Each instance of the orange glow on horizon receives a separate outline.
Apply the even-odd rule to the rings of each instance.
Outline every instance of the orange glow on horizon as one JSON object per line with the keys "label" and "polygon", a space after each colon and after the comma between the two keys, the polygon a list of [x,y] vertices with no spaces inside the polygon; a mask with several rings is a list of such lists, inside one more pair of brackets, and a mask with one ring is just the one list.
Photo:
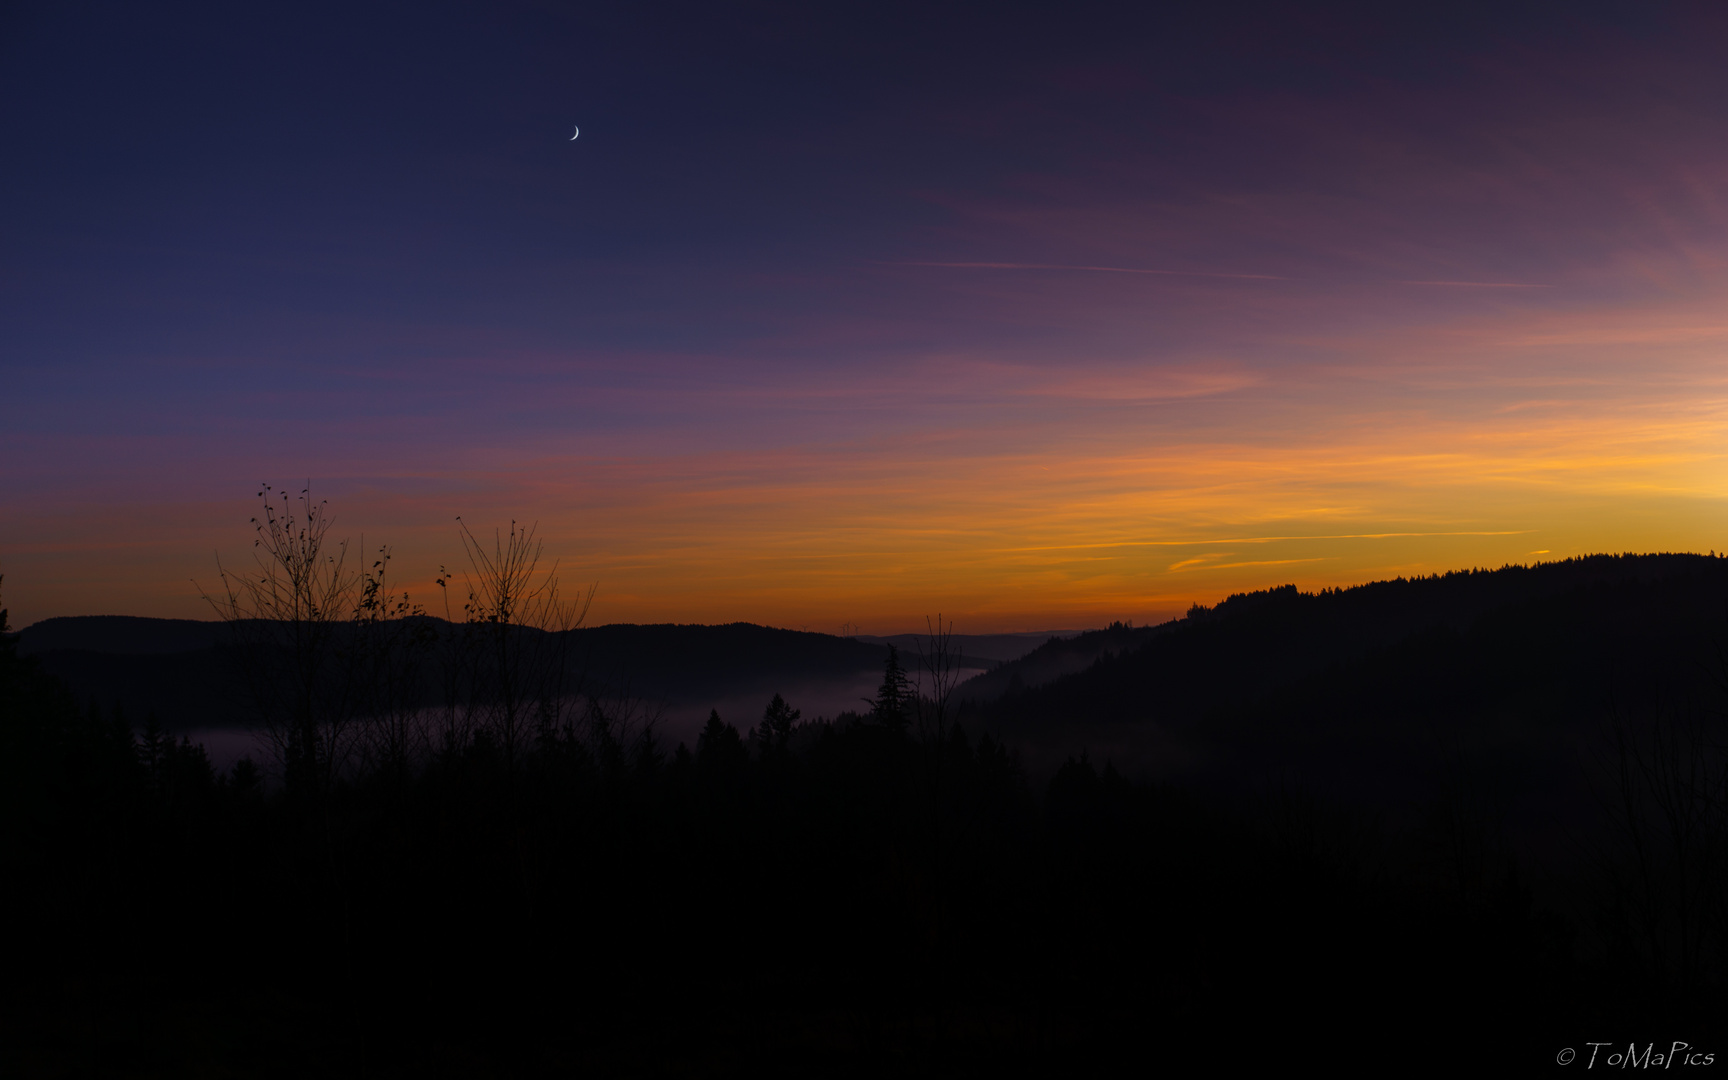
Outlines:
{"label": "orange glow on horizon", "polygon": [[[1451,376],[1469,390],[1464,400],[1431,400],[1434,373],[1422,366],[1269,374],[1180,398],[1185,423],[1159,427],[1135,404],[1051,390],[1050,425],[1017,433],[991,421],[991,399],[957,410],[957,421],[889,438],[655,455],[549,453],[506,470],[423,478],[432,493],[406,494],[389,481],[325,481],[341,531],[394,545],[397,566],[418,600],[433,607],[432,570],[459,558],[453,521],[534,520],[563,577],[599,584],[596,622],[754,622],[832,631],[847,623],[873,633],[911,630],[939,610],[968,632],[1096,626],[1118,618],[1155,622],[1235,592],[1295,581],[1303,589],[1602,551],[1728,548],[1728,386],[1694,349],[1718,356],[1727,334],[1686,336],[1687,354],[1637,366],[1631,334],[1602,334],[1616,351],[1611,364],[1518,363],[1523,346],[1498,346],[1506,365],[1483,379]],[[38,543],[9,545],[6,592],[18,625],[54,614],[114,612],[205,617],[189,578],[213,579],[212,547],[242,558],[251,508],[242,500],[180,508],[116,536],[91,511],[39,514]],[[1093,371],[1072,384],[1092,387],[1109,376]]]}
{"label": "orange glow on horizon", "polygon": [[[1305,589],[1599,552],[1728,549],[1728,288],[1719,269],[1694,271],[1687,293],[1647,286],[1592,300],[1582,285],[1542,290],[1449,290],[1440,307],[1381,311],[1360,296],[1239,291],[1286,288],[1287,282],[1181,284],[1242,318],[1204,348],[1153,353],[1045,340],[964,350],[946,348],[875,364],[732,362],[723,375],[699,357],[636,358],[643,375],[572,390],[574,375],[624,369],[626,360],[529,356],[512,361],[502,421],[467,439],[407,418],[310,425],[296,444],[255,447],[218,464],[233,486],[195,501],[131,461],[138,445],[90,441],[116,477],[102,492],[44,487],[0,524],[0,566],[15,626],[60,614],[124,613],[206,618],[192,580],[214,580],[214,552],[244,558],[251,513],[245,478],[311,474],[346,536],[393,545],[398,575],[419,602],[435,608],[434,570],[460,561],[454,517],[476,526],[533,521],[564,577],[598,585],[597,622],[752,622],[823,630],[908,631],[940,611],[966,633],[1158,621],[1233,593],[1293,582]],[[1033,285],[1015,277],[963,281],[966,301],[1017,311]],[[1098,299],[1059,280],[1047,300],[1076,326],[1094,317]],[[1130,306],[1114,312],[1124,334],[1148,332]],[[245,420],[228,418],[230,442],[248,446]],[[203,441],[187,441],[186,460],[207,468]],[[488,373],[506,362],[489,358],[468,365]]]}

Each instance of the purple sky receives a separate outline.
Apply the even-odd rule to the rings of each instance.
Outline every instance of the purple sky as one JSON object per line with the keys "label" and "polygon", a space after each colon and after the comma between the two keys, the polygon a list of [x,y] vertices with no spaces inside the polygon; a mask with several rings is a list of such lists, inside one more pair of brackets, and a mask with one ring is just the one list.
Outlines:
{"label": "purple sky", "polygon": [[535,521],[563,572],[599,584],[598,621],[731,621],[892,633],[940,609],[974,632],[1158,618],[1241,589],[1295,581],[1304,587],[1596,551],[1724,548],[1728,485],[1728,10],[1716,5],[1440,5],[1418,17],[1386,5],[1234,7],[928,5],[450,6],[58,6],[10,7],[0,21],[0,136],[8,147],[0,271],[0,566],[15,625],[66,613],[198,615],[216,554],[243,560],[260,481],[328,496],[343,532],[394,545],[404,579],[424,601],[436,566],[461,558],[453,525]]}

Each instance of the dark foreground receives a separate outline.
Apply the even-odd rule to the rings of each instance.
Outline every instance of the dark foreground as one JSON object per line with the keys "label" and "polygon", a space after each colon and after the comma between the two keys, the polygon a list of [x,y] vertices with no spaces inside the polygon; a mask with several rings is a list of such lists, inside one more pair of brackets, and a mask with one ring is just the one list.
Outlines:
{"label": "dark foreground", "polygon": [[[1697,871],[1664,893],[1665,855],[1623,847],[1608,824],[1585,837],[1574,894],[1558,905],[1532,893],[1520,862],[1461,827],[1387,830],[1371,814],[1286,790],[1224,796],[1131,780],[1081,759],[1034,785],[1010,748],[949,725],[939,736],[911,703],[836,723],[799,724],[773,711],[747,737],[715,719],[692,750],[665,748],[600,705],[511,729],[481,722],[427,741],[417,755],[357,752],[341,770],[290,757],[286,783],[267,785],[249,761],[219,776],[199,749],[77,705],[67,690],[4,645],[0,661],[9,937],[3,1067],[9,1075],[233,1076],[846,1075],[1079,1074],[1125,1058],[1136,1073],[1310,1065],[1329,1072],[1548,1071],[1560,1049],[1593,1041],[1689,1042],[1723,1067],[1722,833],[1709,805],[1695,808]],[[1718,767],[1704,743],[1696,767]]]}

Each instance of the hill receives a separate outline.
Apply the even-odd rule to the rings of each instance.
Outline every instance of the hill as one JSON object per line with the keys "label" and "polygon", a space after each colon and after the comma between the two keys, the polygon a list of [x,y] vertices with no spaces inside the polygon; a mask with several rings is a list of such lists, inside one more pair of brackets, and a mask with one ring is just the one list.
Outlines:
{"label": "hill", "polygon": [[[366,1043],[443,1054],[430,1029],[487,1030],[486,1045],[507,1045],[532,1009],[612,1023],[620,1008],[703,1033],[736,1026],[713,1002],[816,1002],[807,1024],[861,1044],[922,1008],[969,1065],[1005,1031],[1036,1022],[1031,1044],[1061,1051],[1042,1071],[1073,1071],[1070,1051],[1116,1037],[1143,1051],[1146,1032],[1199,1033],[1197,1049],[1255,1037],[1276,1054],[1340,1018],[1401,1048],[1459,1031],[1475,1065],[1492,1044],[1544,1061],[1585,1028],[1674,1026],[1698,1041],[1720,1028],[1728,931],[1726,843],[1728,560],[1668,555],[1600,557],[1303,593],[1291,586],[1236,596],[1159,627],[1118,626],[1045,644],[967,684],[957,728],[880,717],[798,722],[786,709],[754,733],[716,718],[684,748],[610,707],[563,710],[568,692],[554,680],[510,682],[509,636],[465,638],[444,622],[386,626],[441,634],[450,650],[429,660],[454,672],[448,710],[373,679],[363,712],[315,684],[278,696],[328,720],[284,727],[274,775],[84,708],[0,635],[6,845],[31,939],[19,1002],[66,969],[67,947],[85,947],[77,967],[133,979],[131,999],[168,1001],[176,1014],[223,969],[247,1018],[267,992],[320,1003],[341,997],[332,972],[360,971]],[[669,697],[809,673],[874,681],[880,644],[743,625],[599,627],[570,639],[596,686],[652,680]],[[76,644],[122,647],[146,623],[98,621],[40,628],[41,656],[137,661],[171,681],[174,662],[218,664],[222,648],[103,654]],[[220,966],[232,942],[264,924],[279,935],[268,963]],[[136,926],[175,926],[193,911],[205,934],[140,934]],[[264,679],[290,653],[252,644]],[[344,695],[362,683],[342,667],[329,686]],[[144,650],[198,631],[167,626]],[[366,629],[339,648],[365,655]],[[265,1037],[237,1012],[223,1023]]]}
{"label": "hill", "polygon": [[[1550,838],[1593,814],[1617,730],[1642,731],[1720,710],[1728,680],[1728,558],[1663,554],[1588,557],[1526,567],[1463,571],[1304,594],[1292,586],[1238,595],[1160,627],[1109,631],[1054,643],[961,686],[963,721],[1018,746],[1034,771],[1049,772],[1068,757],[1084,754],[1125,771],[1231,796],[1280,791],[1371,810],[1398,827],[1422,827],[1448,807],[1480,816],[1525,850],[1551,849]],[[1038,674],[1083,651],[1098,653],[1086,669],[1046,680]]]}
{"label": "hill", "polygon": [[[718,626],[617,624],[574,630],[572,656],[583,685],[600,693],[635,695],[671,711],[673,723],[711,708],[759,710],[772,693],[783,693],[813,713],[858,707],[858,696],[874,689],[887,655],[887,646],[828,635],[738,623]],[[97,700],[106,710],[118,705],[137,721],[152,713],[171,730],[203,731],[245,726],[247,716],[229,687],[229,672],[221,651],[222,623],[109,616],[54,618],[36,623],[19,632],[19,654],[34,656],[82,700]],[[453,629],[444,619],[425,619],[430,628],[443,635]],[[746,726],[755,719],[752,712],[743,714]]]}

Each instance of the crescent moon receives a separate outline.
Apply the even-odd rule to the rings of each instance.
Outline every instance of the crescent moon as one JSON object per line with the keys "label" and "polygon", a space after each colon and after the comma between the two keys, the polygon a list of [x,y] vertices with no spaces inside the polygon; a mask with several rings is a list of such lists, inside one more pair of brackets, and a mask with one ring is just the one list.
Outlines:
{"label": "crescent moon", "polygon": [[570,141],[574,141],[579,135],[580,128],[578,126],[575,130],[575,134],[573,134]]}

